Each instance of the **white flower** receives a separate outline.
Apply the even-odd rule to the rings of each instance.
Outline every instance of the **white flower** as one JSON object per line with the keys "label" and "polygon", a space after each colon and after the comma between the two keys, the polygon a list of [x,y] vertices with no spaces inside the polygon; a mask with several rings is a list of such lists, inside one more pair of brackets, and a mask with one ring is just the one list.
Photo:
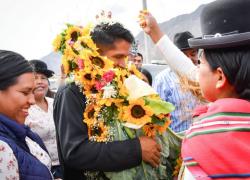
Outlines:
{"label": "white flower", "polygon": [[117,91],[116,91],[114,86],[112,85],[108,85],[102,88],[104,90],[103,97],[104,98],[115,98],[117,94]]}
{"label": "white flower", "polygon": [[150,95],[155,94],[157,94],[157,92],[149,85],[145,82],[138,78],[134,75],[131,75],[126,79],[124,83],[126,88],[127,88],[129,95],[128,99],[130,100],[137,99],[141,97]]}

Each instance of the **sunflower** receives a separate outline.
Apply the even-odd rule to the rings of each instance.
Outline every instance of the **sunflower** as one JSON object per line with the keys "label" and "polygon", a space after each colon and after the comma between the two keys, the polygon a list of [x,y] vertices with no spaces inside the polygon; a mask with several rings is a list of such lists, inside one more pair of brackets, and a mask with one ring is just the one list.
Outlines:
{"label": "sunflower", "polygon": [[92,87],[95,85],[95,77],[93,76],[95,76],[90,70],[82,69],[78,70],[80,69],[76,70],[74,76],[74,80],[81,85],[84,89],[84,91],[91,91]]}
{"label": "sunflower", "polygon": [[76,42],[78,38],[81,34],[82,29],[80,27],[76,26],[71,26],[66,30],[66,34],[65,39],[67,41],[71,41]]}
{"label": "sunflower", "polygon": [[96,45],[91,38],[91,36],[81,36],[81,38],[80,36],[74,45],[74,48],[80,51],[81,50],[83,49],[87,49],[91,51],[92,52],[97,52],[98,49]]}
{"label": "sunflower", "polygon": [[89,139],[91,139],[97,142],[106,142],[108,141],[109,129],[103,122],[96,122],[94,123],[89,126],[88,127],[88,131]]}
{"label": "sunflower", "polygon": [[183,161],[181,155],[181,153],[178,158],[176,160],[173,174],[173,177],[177,177],[179,173],[182,166]]}
{"label": "sunflower", "polygon": [[103,105],[107,106],[111,106],[113,102],[116,106],[117,107],[121,107],[121,103],[125,100],[121,99],[111,98],[102,99],[104,98],[100,99],[97,103],[98,105],[103,106]]}
{"label": "sunflower", "polygon": [[64,55],[62,58],[62,63],[64,70],[64,72],[67,76],[69,73],[70,67],[67,57],[66,59]]}
{"label": "sunflower", "polygon": [[[170,118],[170,114],[159,114],[155,116],[161,120],[170,119],[168,118]],[[164,119],[164,118],[165,118],[166,119]]]}
{"label": "sunflower", "polygon": [[89,58],[93,65],[94,65],[100,68],[105,71],[106,70],[108,70],[112,68],[113,66],[112,60],[111,62],[109,59],[108,59],[104,57],[98,56],[92,56]]}
{"label": "sunflower", "polygon": [[115,79],[118,84],[118,85],[120,88],[122,84],[123,86],[123,84],[127,77],[128,78],[129,77],[129,73],[127,69],[116,68],[115,70],[116,78]]}
{"label": "sunflower", "polygon": [[155,124],[150,123],[148,124],[147,124],[143,126],[143,131],[146,136],[151,137],[155,137],[157,133],[157,129],[155,125]]}
{"label": "sunflower", "polygon": [[78,54],[80,54],[72,48],[72,47],[67,44],[66,44],[63,54],[65,57],[65,58],[73,60],[73,59],[77,59],[78,58]]}
{"label": "sunflower", "polygon": [[82,32],[82,36],[90,36],[91,32],[93,28],[94,27],[92,23],[88,23],[83,29],[82,27],[82,31],[80,32]]}
{"label": "sunflower", "polygon": [[57,50],[61,49],[62,39],[63,41],[62,35],[60,34],[58,35],[57,35],[53,42],[54,51],[59,51]]}
{"label": "sunflower", "polygon": [[123,83],[119,82],[118,81],[119,95],[119,96],[126,97],[129,95],[128,92],[127,88],[125,87]]}
{"label": "sunflower", "polygon": [[94,120],[96,116],[96,112],[95,107],[93,104],[88,104],[86,107],[86,108],[84,112],[84,121],[86,124],[90,124],[90,122]]}
{"label": "sunflower", "polygon": [[157,125],[157,129],[159,133],[159,134],[163,134],[169,126],[171,122],[169,119],[167,119],[164,124],[163,126]]}
{"label": "sunflower", "polygon": [[142,73],[136,68],[135,64],[131,64],[129,68],[128,69],[130,73],[131,74],[136,76],[140,79],[144,78],[143,77]]}
{"label": "sunflower", "polygon": [[121,68],[117,68],[116,72],[117,70],[117,76],[121,78],[119,79],[123,82],[129,75],[129,73],[128,69]]}
{"label": "sunflower", "polygon": [[93,82],[93,77],[91,73],[83,73],[82,78],[83,78],[83,82],[86,84],[91,84],[92,80]]}
{"label": "sunflower", "polygon": [[170,120],[166,120],[164,124],[165,125],[159,125],[150,123],[143,126],[143,131],[146,136],[150,137],[154,137],[158,134],[157,133],[161,134],[159,135],[164,134],[162,133],[166,132],[166,130],[169,126],[171,122]]}
{"label": "sunflower", "polygon": [[94,85],[95,83],[95,79],[97,72],[94,70],[91,71],[91,69],[85,69],[85,71],[82,71],[82,81],[84,85],[87,84],[89,84]]}
{"label": "sunflower", "polygon": [[129,101],[129,105],[128,106],[124,106],[123,109],[124,114],[123,115],[122,120],[127,122],[130,123],[134,124],[139,125],[145,124],[151,122],[151,117],[153,114],[153,112],[151,108],[145,105],[145,103],[143,99],[136,99],[138,100]]}

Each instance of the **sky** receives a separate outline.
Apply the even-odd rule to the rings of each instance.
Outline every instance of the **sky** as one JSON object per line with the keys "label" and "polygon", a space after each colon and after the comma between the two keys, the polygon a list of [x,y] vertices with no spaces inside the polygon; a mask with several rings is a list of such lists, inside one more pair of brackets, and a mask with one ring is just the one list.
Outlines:
{"label": "sky", "polygon": [[[38,59],[47,55],[52,51],[52,41],[61,30],[65,28],[65,23],[78,24],[83,26],[90,22],[95,20],[95,16],[103,10],[112,12],[112,16],[114,20],[118,20],[136,36],[141,30],[138,24],[138,16],[139,12],[142,8],[142,0],[0,0],[0,49],[10,50],[15,51],[23,55],[27,59]],[[181,14],[191,13],[202,4],[206,4],[215,0],[147,0],[147,8],[155,17],[159,23],[170,19]]]}

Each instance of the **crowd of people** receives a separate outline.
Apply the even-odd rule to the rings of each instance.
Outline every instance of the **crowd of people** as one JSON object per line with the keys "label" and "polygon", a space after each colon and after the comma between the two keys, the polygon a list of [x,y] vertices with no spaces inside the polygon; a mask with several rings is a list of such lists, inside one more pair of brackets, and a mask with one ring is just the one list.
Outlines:
{"label": "crowd of people", "polygon": [[[250,123],[250,25],[248,19],[250,15],[250,1],[242,0],[217,0],[206,5],[200,16],[200,24],[202,32],[202,37],[194,37],[189,31],[181,32],[176,32],[173,42],[162,31],[153,15],[147,11],[141,11],[139,25],[161,51],[167,64],[166,69],[159,73],[153,80],[150,72],[142,68],[143,56],[140,52],[131,52],[131,44],[136,41],[130,31],[117,22],[113,23],[99,23],[92,30],[90,36],[98,48],[99,55],[108,57],[114,64],[114,68],[122,69],[127,66],[126,58],[128,57],[128,64],[134,64],[142,74],[142,80],[149,84],[159,95],[164,101],[172,103],[176,108],[170,115],[171,123],[167,130],[168,138],[164,139],[168,145],[168,158],[164,165],[166,169],[172,169],[167,179],[201,180],[206,179],[246,179],[250,178],[249,158],[250,146],[248,142]],[[136,136],[123,141],[98,142],[89,140],[89,129],[84,120],[88,95],[83,93],[75,81],[64,81],[67,74],[63,69],[63,81],[55,95],[48,97],[49,87],[49,78],[53,76],[54,72],[48,69],[47,65],[41,60],[27,60],[20,54],[6,50],[0,50],[0,179],[44,180],[51,179],[71,180],[92,179],[87,172],[96,172],[94,179],[113,179],[103,172],[118,172],[137,167],[143,162],[155,169],[161,165],[161,154],[165,151],[156,138],[145,136]],[[170,164],[169,158],[180,163],[180,170],[176,168],[178,164]],[[173,145],[178,148],[178,153],[173,149]],[[125,179],[134,179],[127,175]]]}

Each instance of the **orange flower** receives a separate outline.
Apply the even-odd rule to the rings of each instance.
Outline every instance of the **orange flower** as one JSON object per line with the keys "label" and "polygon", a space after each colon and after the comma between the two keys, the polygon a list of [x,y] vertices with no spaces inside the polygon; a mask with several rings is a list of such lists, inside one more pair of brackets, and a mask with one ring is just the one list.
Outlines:
{"label": "orange flower", "polygon": [[155,137],[156,135],[156,133],[157,129],[155,125],[150,123],[151,124],[147,124],[143,126],[143,131],[146,136],[151,137]]}

